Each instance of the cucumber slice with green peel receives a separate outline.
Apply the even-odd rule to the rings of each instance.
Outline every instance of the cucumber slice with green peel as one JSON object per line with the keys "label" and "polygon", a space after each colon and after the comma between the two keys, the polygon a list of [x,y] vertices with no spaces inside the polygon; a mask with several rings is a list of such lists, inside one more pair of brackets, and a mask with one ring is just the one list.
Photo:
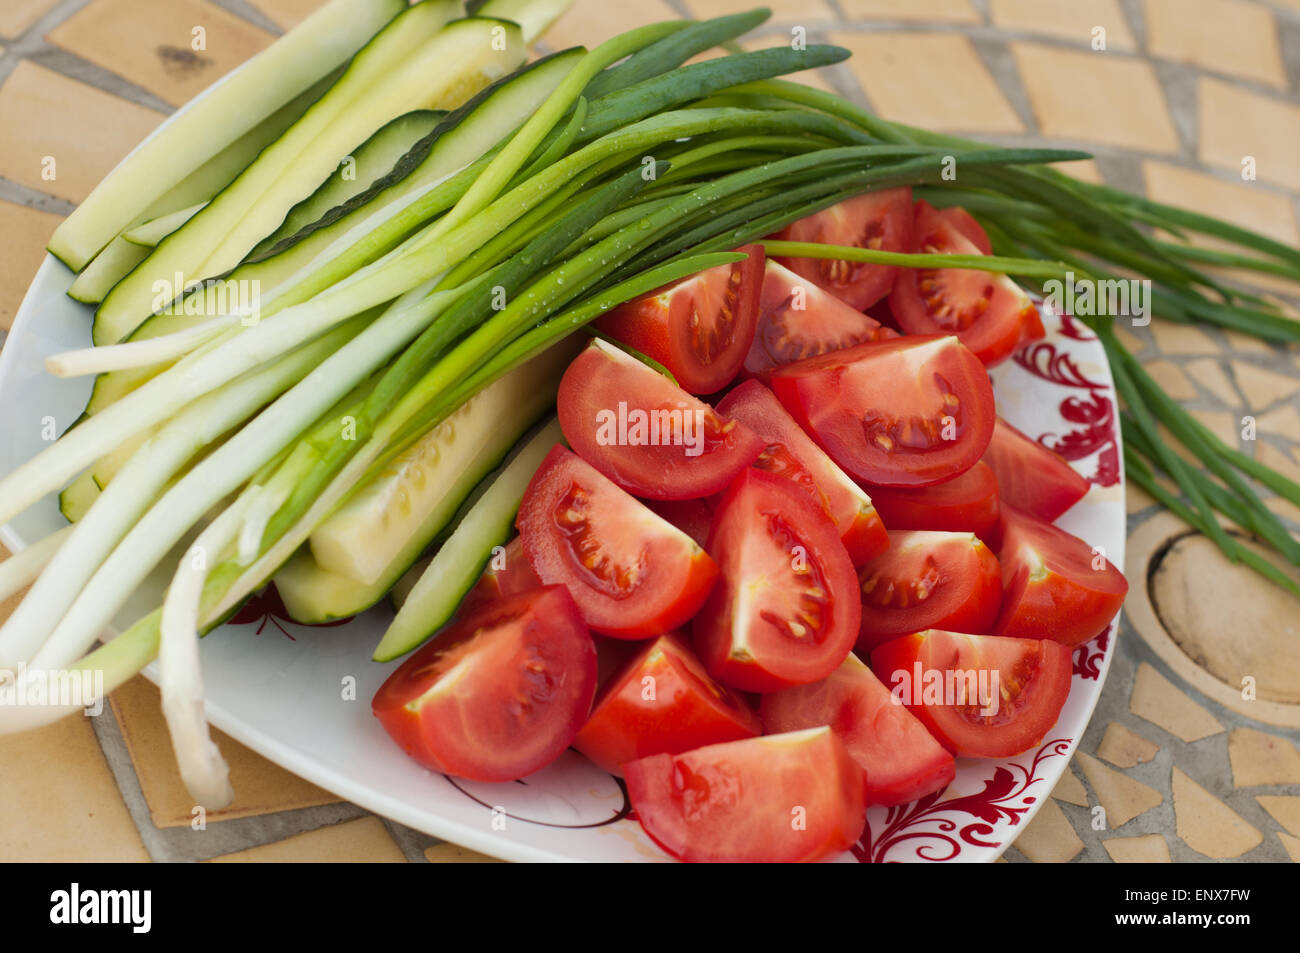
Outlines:
{"label": "cucumber slice with green peel", "polygon": [[307,89],[348,61],[386,24],[406,8],[406,0],[332,0],[187,109],[119,164],[56,230],[49,245],[50,252],[78,272],[121,231],[135,222],[158,198]]}
{"label": "cucumber slice with green peel", "polygon": [[149,220],[122,233],[122,237],[128,242],[140,247],[153,248],[163,239],[182,226],[205,206],[206,201]]}
{"label": "cucumber slice with green peel", "polygon": [[[560,378],[575,350],[569,346],[548,351],[489,385],[461,406],[383,470],[362,486],[310,536],[311,553],[321,568],[369,585],[386,574],[414,533],[423,535],[422,545],[427,545],[454,514],[454,508],[430,524],[431,513],[441,512],[449,500],[445,487],[466,469],[465,460],[489,457],[499,460],[542,413],[553,404]],[[465,500],[462,494],[454,503],[457,507]]]}
{"label": "cucumber slice with green peel", "polygon": [[452,618],[464,597],[476,583],[496,547],[503,545],[511,536],[521,501],[531,479],[550,450],[564,439],[557,420],[553,419],[521,447],[434,555],[419,579],[404,596],[398,612],[373,654],[376,661],[389,661],[416,648],[434,634]]}
{"label": "cucumber slice with green peel", "polygon": [[90,508],[101,491],[90,472],[85,472],[72,481],[59,495],[59,510],[70,523],[78,522]]}
{"label": "cucumber slice with green peel", "polygon": [[443,110],[418,110],[398,117],[385,125],[343,159],[335,170],[315,192],[292,208],[281,225],[253,249],[249,256],[255,258],[317,220],[331,209],[342,204],[354,196],[365,191],[375,182],[392,171],[402,157],[418,142],[426,137],[448,114]]}
{"label": "cucumber slice with green peel", "polygon": [[73,299],[86,304],[98,304],[114,286],[148,256],[149,249],[129,242],[120,235],[115,237],[85,267],[77,276],[67,292]]}
{"label": "cucumber slice with green peel", "polygon": [[[411,110],[458,105],[489,82],[512,71],[526,54],[517,25],[479,18],[449,21],[461,8],[455,0],[424,0],[393,19],[356,57],[334,86],[206,207],[156,247],[151,255],[109,293],[97,313],[92,334],[97,344],[117,343],[156,310],[157,281],[173,282],[178,274],[184,286],[231,271],[260,240],[276,229],[293,206],[306,197],[335,170],[341,158],[388,121]],[[492,30],[513,31],[515,41],[493,44]],[[183,288],[173,288],[173,299],[182,293]]]}
{"label": "cucumber slice with green peel", "polygon": [[487,0],[483,2],[466,4],[473,16],[500,18],[518,23],[523,32],[524,42],[530,44],[539,37],[561,16],[571,7],[573,0]]}

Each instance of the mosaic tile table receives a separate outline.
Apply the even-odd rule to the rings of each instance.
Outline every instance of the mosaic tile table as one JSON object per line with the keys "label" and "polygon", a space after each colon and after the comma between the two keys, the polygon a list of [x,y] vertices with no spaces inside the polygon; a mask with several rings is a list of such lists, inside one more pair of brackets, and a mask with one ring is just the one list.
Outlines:
{"label": "mosaic tile table", "polygon": [[[766,0],[775,16],[753,41],[780,42],[793,26],[853,50],[852,60],[804,78],[865,102],[890,119],[1007,142],[1080,146],[1098,156],[1072,172],[1221,216],[1296,245],[1300,167],[1300,0]],[[1221,558],[1213,546],[1130,488],[1128,576],[1134,584],[1104,695],[1071,769],[1005,858],[1008,862],[1300,861],[1300,603]],[[309,13],[320,0],[2,0],[0,24],[0,341],[57,223],[137,141],[169,112]],[[70,719],[30,736],[0,738],[0,860],[267,860],[470,861],[487,859],[376,817],[306,783],[219,734],[239,799],[197,832],[170,751],[156,688],[140,677],[115,693],[102,717]],[[1239,336],[1157,322],[1124,335],[1155,378],[1217,433],[1272,466],[1300,480],[1300,349],[1277,349]],[[629,26],[678,15],[714,15],[751,7],[754,0],[580,0],[546,37],[552,47],[595,43]],[[191,30],[206,29],[206,51],[190,53]],[[1241,417],[1255,417],[1258,438],[1241,440]],[[1256,700],[1242,700],[1242,676],[1256,679]],[[1300,509],[1272,500],[1282,517],[1300,522]],[[57,155],[57,178],[46,180],[41,159]],[[1243,157],[1254,157],[1255,180],[1242,181]],[[1267,291],[1294,296],[1300,289],[1280,283]]]}

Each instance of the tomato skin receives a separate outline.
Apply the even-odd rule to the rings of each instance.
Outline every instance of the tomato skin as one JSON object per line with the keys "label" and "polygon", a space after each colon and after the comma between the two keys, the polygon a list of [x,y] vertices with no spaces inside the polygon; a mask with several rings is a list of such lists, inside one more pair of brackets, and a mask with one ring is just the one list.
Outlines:
{"label": "tomato skin", "polygon": [[[871,667],[880,680],[901,698],[937,740],[958,757],[1009,757],[1038,746],[1056,723],[1071,688],[1072,652],[1060,643],[930,630],[904,636],[877,647],[871,654]],[[985,673],[984,687],[975,686],[976,698],[972,704],[954,704],[955,698],[947,697],[946,684],[942,694],[932,699],[925,694],[926,672],[940,672],[944,683],[951,672]],[[922,676],[918,686],[918,665]],[[987,690],[987,699],[979,694]]]}
{"label": "tomato skin", "polygon": [[1090,488],[1090,482],[1082,476],[1062,457],[1026,435],[999,417],[996,422],[994,434],[984,459],[997,476],[1000,496],[1007,504],[1046,522],[1053,522],[1087,494]]}
{"label": "tomato skin", "polygon": [[556,445],[542,463],[525,492],[516,522],[526,556],[538,577],[547,585],[562,584],[568,588],[588,625],[602,634],[625,639],[649,638],[682,626],[697,612],[714,586],[719,571],[710,556],[677,528],[669,524],[568,449]]}
{"label": "tomato skin", "polygon": [[[815,242],[898,252],[908,252],[913,242],[913,222],[910,187],[901,187],[859,195],[791,224],[772,237],[779,240],[798,242]],[[822,259],[780,258],[781,264],[831,293],[855,310],[862,311],[888,294],[896,278],[897,267]]]}
{"label": "tomato skin", "polygon": [[713,517],[712,509],[706,500],[695,500],[673,501],[648,500],[643,503],[655,513],[685,533],[702,548],[706,546]]}
{"label": "tomato skin", "polygon": [[[596,686],[597,666],[595,647],[571,597],[563,587],[551,586],[506,597],[447,627],[397,668],[378,690],[371,709],[389,734],[411,757],[435,771],[485,782],[515,780],[546,766],[569,746],[590,709]],[[448,682],[442,677],[452,670],[459,673]]]}
{"label": "tomato skin", "polygon": [[922,488],[865,487],[884,523],[893,530],[926,530],[973,533],[991,546],[997,535],[1000,519],[999,484],[993,470],[982,460],[965,472],[945,482]]}
{"label": "tomato skin", "polygon": [[[1007,507],[1003,511],[1001,556],[1004,592],[1002,611],[992,632],[1002,636],[1052,640],[1073,648],[1099,635],[1119,612],[1128,590],[1127,580],[1115,566],[1095,553],[1088,543],[1052,525]],[[1099,558],[1103,564],[1099,570],[1092,567]]]}
{"label": "tomato skin", "polygon": [[895,703],[893,695],[857,656],[852,654],[826,680],[764,695],[759,712],[768,733],[790,732],[826,724],[844,741],[847,751],[866,770],[866,803],[890,806],[907,803],[944,789],[956,777],[953,755],[935,741],[923,724],[905,707]]}
{"label": "tomato skin", "polygon": [[752,244],[736,249],[749,257],[744,261],[712,268],[617,307],[594,322],[601,331],[659,362],[673,374],[681,388],[692,394],[713,394],[734,380],[749,352],[757,321],[765,255],[762,245]]}
{"label": "tomato skin", "polygon": [[[1037,309],[1025,292],[1005,275],[962,269],[929,269],[901,269],[890,294],[890,308],[900,328],[907,334],[954,333],[987,366],[994,366],[1007,358],[1024,343],[1046,336]],[[918,201],[914,229],[914,251],[930,253],[974,255],[981,252],[953,223],[924,201]]]}
{"label": "tomato skin", "polygon": [[780,368],[771,375],[771,389],[792,416],[845,472],[860,484],[897,487],[927,486],[950,479],[969,469],[983,455],[992,436],[995,414],[992,386],[981,362],[952,335],[919,335],[857,346]]}
{"label": "tomato skin", "polygon": [[863,603],[858,650],[862,654],[891,639],[927,628],[940,628],[973,633],[988,633],[997,619],[1002,597],[1002,574],[997,557],[974,534],[925,531],[890,531],[890,549],[859,570]]}
{"label": "tomato skin", "polygon": [[494,567],[495,556],[477,582],[466,595],[457,612],[457,618],[462,617],[503,597],[541,587],[542,583],[530,565],[524,552],[521,537],[515,536],[506,545],[500,556],[499,568]]}
{"label": "tomato skin", "polygon": [[[772,863],[813,862],[847,849],[859,840],[865,827],[864,773],[829,727],[761,737],[704,747],[675,756],[663,754],[626,763],[625,769],[629,798],[644,829],[656,843],[675,858],[689,862]],[[795,809],[802,808],[803,830],[793,824]]]}
{"label": "tomato skin", "polygon": [[809,279],[770,259],[765,265],[753,342],[744,361],[743,371],[746,376],[766,380],[772,369],[807,358],[863,343],[897,337],[897,332],[853,308]]}
{"label": "tomato skin", "polygon": [[984,229],[968,211],[958,206],[954,206],[945,209],[939,210],[938,214],[977,248],[980,253],[987,256],[993,254],[992,245]]}
{"label": "tomato skin", "polygon": [[718,508],[707,548],[717,561],[721,578],[692,625],[696,650],[709,673],[720,682],[743,691],[766,692],[824,678],[840,664],[853,646],[860,620],[856,574],[832,521],[806,494],[789,480],[751,468],[731,486]]}
{"label": "tomato skin", "polygon": [[710,745],[762,735],[762,723],[743,698],[711,679],[691,650],[677,634],[667,634],[653,641],[621,668],[599,692],[590,715],[572,745],[609,774],[621,775],[624,762],[659,754],[675,754]]}
{"label": "tomato skin", "polygon": [[763,443],[744,426],[720,417],[713,408],[682,390],[662,375],[613,346],[596,339],[570,365],[561,379],[557,399],[558,418],[566,439],[578,455],[632,495],[651,499],[672,500],[698,499],[720,491],[757,458]]}
{"label": "tomato skin", "polygon": [[764,441],[765,448],[754,465],[760,469],[792,477],[830,515],[855,566],[865,563],[888,547],[888,536],[871,498],[844,473],[797,424],[772,393],[758,381],[750,380],[733,389],[718,405],[719,412],[744,424]]}

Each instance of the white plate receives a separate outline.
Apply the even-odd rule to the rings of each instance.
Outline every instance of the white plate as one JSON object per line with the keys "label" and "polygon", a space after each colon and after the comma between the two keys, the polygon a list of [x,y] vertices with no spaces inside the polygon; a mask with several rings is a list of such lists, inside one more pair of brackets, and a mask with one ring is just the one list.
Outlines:
{"label": "white plate", "polygon": [[[201,657],[211,723],[269,759],[347,800],[424,832],[497,857],[520,861],[607,861],[667,859],[627,814],[624,787],[574,752],[522,782],[492,785],[461,782],[428,772],[400,752],[369,712],[369,700],[396,663],[377,665],[369,658],[392,614],[383,606],[345,623],[322,627],[302,627],[277,615],[273,598],[256,598],[231,622],[202,639]],[[1077,650],[1071,692],[1057,725],[1038,749],[1008,760],[959,760],[956,779],[947,791],[903,807],[870,809],[864,840],[841,860],[993,860],[1005,849],[1053,788],[1094,710],[1112,654],[1117,619],[1103,635]],[[1125,537],[1124,489],[1113,385],[1101,346],[1076,322],[1045,314],[1048,336],[993,373],[1001,414],[1018,427],[1068,456],[1095,483],[1087,497],[1060,520],[1060,526],[1093,543],[1122,568]],[[24,300],[0,356],[0,395],[5,437],[0,443],[0,473],[8,473],[40,451],[49,417],[60,434],[79,415],[89,394],[90,379],[59,380],[42,370],[45,356],[90,344],[90,309],[65,296],[73,274],[47,255]],[[0,528],[0,538],[14,552],[65,525],[52,495]],[[143,589],[119,616],[119,631],[159,603]],[[344,700],[347,678],[356,679],[355,701]],[[144,672],[156,682],[156,663]]]}

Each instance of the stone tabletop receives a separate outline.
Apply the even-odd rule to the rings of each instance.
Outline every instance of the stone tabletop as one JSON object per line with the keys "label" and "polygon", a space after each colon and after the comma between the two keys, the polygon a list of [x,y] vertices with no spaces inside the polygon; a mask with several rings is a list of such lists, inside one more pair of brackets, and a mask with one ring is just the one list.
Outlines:
{"label": "stone tabletop", "polygon": [[[1073,174],[1216,215],[1296,246],[1300,173],[1300,0],[765,0],[775,15],[746,45],[775,45],[801,26],[809,40],[845,45],[851,60],[799,78],[857,99],[887,118],[1004,143],[1080,147],[1097,158],[1069,165]],[[1300,601],[1223,558],[1213,545],[1130,486],[1127,574],[1132,583],[1115,656],[1099,706],[1066,775],[1005,857],[1006,862],[1300,861]],[[170,112],[310,13],[322,0],[0,0],[0,343],[58,223],[119,159]],[[0,738],[0,860],[475,861],[483,857],[372,815],[294,776],[217,732],[238,797],[198,831],[174,764],[155,686],[139,677],[116,692],[100,717],[68,719],[33,734]],[[1230,444],[1300,481],[1300,349],[1271,346],[1234,334],[1156,321],[1122,335],[1160,385]],[[708,16],[751,8],[756,0],[581,0],[545,37],[550,48],[593,44],[634,25],[681,15]],[[1293,304],[1300,287],[1271,279],[1263,290]],[[1280,499],[1265,502],[1299,529],[1300,510]],[[203,27],[204,50],[191,48],[195,27]]]}

